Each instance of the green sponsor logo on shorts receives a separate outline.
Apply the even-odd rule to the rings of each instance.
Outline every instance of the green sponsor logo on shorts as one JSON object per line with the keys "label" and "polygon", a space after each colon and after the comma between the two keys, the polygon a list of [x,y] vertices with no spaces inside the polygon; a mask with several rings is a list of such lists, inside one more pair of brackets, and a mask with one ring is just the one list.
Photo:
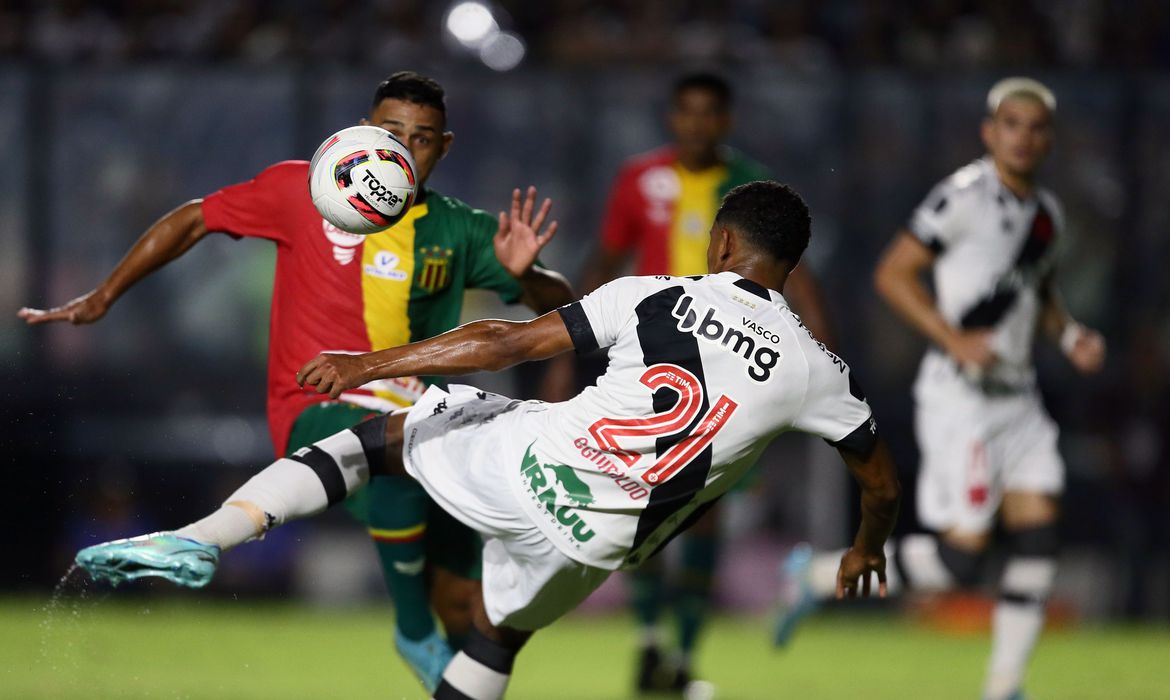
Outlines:
{"label": "green sponsor logo on shorts", "polygon": [[[542,504],[555,521],[579,543],[585,543],[596,534],[574,509],[593,504],[594,498],[588,485],[577,475],[572,467],[559,464],[540,464],[533,452],[530,444],[521,463],[521,472],[537,501]],[[558,488],[564,493],[564,498],[568,503],[557,506]]]}

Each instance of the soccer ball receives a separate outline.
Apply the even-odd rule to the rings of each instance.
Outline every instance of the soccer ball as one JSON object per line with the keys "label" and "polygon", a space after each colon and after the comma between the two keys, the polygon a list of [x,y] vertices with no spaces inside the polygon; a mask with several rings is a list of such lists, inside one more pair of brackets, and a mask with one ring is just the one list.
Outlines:
{"label": "soccer ball", "polygon": [[354,126],[342,130],[329,137],[317,150],[310,163],[309,187],[313,204],[324,219],[343,231],[366,235],[385,230],[400,220],[409,209],[415,198],[417,187],[414,161],[407,147],[386,130],[375,126]]}

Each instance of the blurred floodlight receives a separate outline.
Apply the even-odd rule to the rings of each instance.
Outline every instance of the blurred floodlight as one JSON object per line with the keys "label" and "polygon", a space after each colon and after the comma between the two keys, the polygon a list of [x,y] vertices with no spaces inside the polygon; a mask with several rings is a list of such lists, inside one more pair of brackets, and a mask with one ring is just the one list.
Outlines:
{"label": "blurred floodlight", "polygon": [[523,60],[526,50],[524,42],[516,34],[509,32],[501,32],[496,34],[483,43],[479,52],[480,58],[487,67],[497,71],[507,71],[516,67]]}
{"label": "blurred floodlight", "polygon": [[454,5],[447,15],[446,22],[446,28],[457,41],[469,48],[475,48],[488,44],[492,38],[498,35],[498,25],[487,6],[478,2],[466,1]]}

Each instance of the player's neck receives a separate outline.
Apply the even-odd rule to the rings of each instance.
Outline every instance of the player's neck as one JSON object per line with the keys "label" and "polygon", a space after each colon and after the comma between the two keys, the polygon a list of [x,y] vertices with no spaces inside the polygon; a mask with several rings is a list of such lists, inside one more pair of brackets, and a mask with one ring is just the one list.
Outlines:
{"label": "player's neck", "polygon": [[722,164],[717,147],[708,152],[700,153],[687,153],[680,151],[677,154],[677,158],[680,165],[686,170],[690,172],[701,172],[718,166]]}
{"label": "player's neck", "polygon": [[1022,200],[1027,199],[1034,193],[1036,187],[1034,174],[1024,174],[1013,172],[1003,166],[997,161],[992,160],[998,177],[1000,181],[1013,195]]}
{"label": "player's neck", "polygon": [[727,271],[733,272],[746,279],[754,282],[766,288],[782,292],[784,285],[792,268],[785,263],[762,260],[762,258],[751,258],[737,263],[729,267]]}

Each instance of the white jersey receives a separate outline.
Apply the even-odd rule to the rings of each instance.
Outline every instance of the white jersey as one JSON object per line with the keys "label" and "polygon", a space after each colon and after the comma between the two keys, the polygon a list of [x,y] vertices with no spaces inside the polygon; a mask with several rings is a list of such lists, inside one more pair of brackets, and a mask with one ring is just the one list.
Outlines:
{"label": "white jersey", "polygon": [[[913,214],[908,230],[937,254],[932,271],[938,308],[945,320],[958,329],[993,329],[992,348],[999,361],[978,380],[985,390],[1025,391],[1035,387],[1032,349],[1041,303],[1042,285],[1054,266],[1054,241],[1063,231],[1063,213],[1057,200],[1049,191],[1039,188],[1034,196],[1022,201],[1003,185],[989,156],[967,164],[935,187]],[[932,348],[924,358],[918,380],[919,389],[958,380],[962,373],[955,363],[938,348]]]}
{"label": "white jersey", "polygon": [[562,552],[577,561],[609,570],[638,564],[667,542],[673,534],[725,492],[753,466],[768,443],[781,432],[798,429],[863,452],[872,446],[876,432],[869,407],[846,364],[812,337],[781,295],[731,272],[695,277],[625,277],[559,310],[579,353],[610,347],[608,370],[596,383],[571,400],[556,404],[528,403],[517,429],[519,464],[508,471],[527,515]]}

